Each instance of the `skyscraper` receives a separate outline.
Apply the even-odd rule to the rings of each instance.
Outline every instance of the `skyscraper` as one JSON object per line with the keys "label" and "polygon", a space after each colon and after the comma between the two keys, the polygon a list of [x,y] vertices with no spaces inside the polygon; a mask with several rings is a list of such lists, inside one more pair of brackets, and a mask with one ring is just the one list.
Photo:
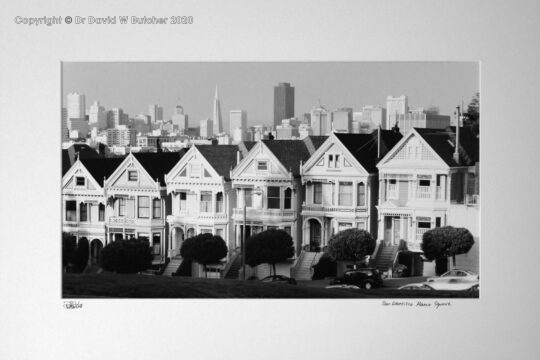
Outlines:
{"label": "skyscraper", "polygon": [[408,96],[402,95],[398,97],[388,96],[387,99],[386,126],[383,126],[383,129],[389,129],[394,126],[398,115],[403,115],[409,112],[407,97]]}
{"label": "skyscraper", "polygon": [[112,120],[114,127],[118,127],[120,125],[125,125],[125,119],[123,111],[121,108],[113,108],[112,110],[111,108],[112,116]]}
{"label": "skyscraper", "polygon": [[94,103],[90,106],[89,111],[89,123],[92,124],[97,124],[98,130],[102,130],[107,128],[107,116],[105,112],[104,106],[100,106],[99,101],[94,101]]}
{"label": "skyscraper", "polygon": [[326,109],[321,106],[319,107],[314,107],[311,111],[311,126],[314,136],[324,136],[329,134],[332,130],[332,112],[330,112]]}
{"label": "skyscraper", "polygon": [[74,119],[85,119],[86,114],[85,95],[76,93],[69,93],[67,96],[67,120]]}
{"label": "skyscraper", "polygon": [[280,83],[274,87],[274,127],[281,124],[282,119],[294,118],[294,87],[290,86],[290,83]]}
{"label": "skyscraper", "polygon": [[163,107],[159,105],[154,104],[150,104],[152,105],[149,105],[149,110],[150,122],[153,124],[159,121],[163,121]]}
{"label": "skyscraper", "polygon": [[353,110],[350,108],[341,108],[332,112],[332,118],[333,120],[332,125],[334,132],[339,132],[348,133],[352,131],[352,118]]}
{"label": "skyscraper", "polygon": [[174,110],[171,119],[173,124],[177,126],[180,131],[184,130],[188,128],[188,115],[184,114],[184,110],[182,106],[181,105],[177,105]]}
{"label": "skyscraper", "polygon": [[[245,135],[247,131],[247,112],[244,110],[231,110],[229,113],[229,131],[232,137],[234,142],[238,143],[238,142],[246,140],[246,136]],[[240,129],[240,131],[235,131],[236,129]],[[236,136],[233,135],[236,134]]]}
{"label": "skyscraper", "polygon": [[215,123],[214,129],[214,133],[217,134],[221,133],[223,131],[220,104],[218,93],[218,86],[216,85],[215,97],[214,99],[213,120],[214,125]]}
{"label": "skyscraper", "polygon": [[202,119],[204,120],[200,120],[200,137],[203,138],[210,138],[214,135],[213,128],[213,121],[210,119]]}

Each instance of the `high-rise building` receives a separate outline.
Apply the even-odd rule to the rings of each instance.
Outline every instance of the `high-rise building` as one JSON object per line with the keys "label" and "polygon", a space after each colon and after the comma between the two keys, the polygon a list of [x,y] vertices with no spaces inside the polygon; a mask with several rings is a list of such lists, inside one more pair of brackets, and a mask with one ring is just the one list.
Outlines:
{"label": "high-rise building", "polygon": [[159,105],[154,104],[150,104],[152,105],[149,105],[149,110],[150,122],[153,124],[159,121],[163,121],[163,107]]}
{"label": "high-rise building", "polygon": [[244,110],[231,110],[229,116],[230,133],[232,138],[233,144],[236,144],[242,141],[246,141],[247,125],[247,112]]}
{"label": "high-rise building", "polygon": [[395,125],[396,119],[398,115],[403,115],[409,112],[407,96],[403,95],[398,97],[388,96],[387,99],[386,122],[383,127],[383,129],[390,129]]}
{"label": "high-rise building", "polygon": [[112,117],[112,123],[114,127],[117,127],[121,125],[126,125],[125,121],[125,117],[122,109],[120,108],[113,108],[111,109]]}
{"label": "high-rise building", "polygon": [[107,129],[107,146],[137,146],[136,130],[127,128],[128,127],[124,125],[120,125],[115,128],[111,129]]}
{"label": "high-rise building", "polygon": [[294,107],[294,87],[291,86],[290,83],[280,83],[274,87],[274,127],[281,124],[282,119],[286,119],[293,118],[295,110]]}
{"label": "high-rise building", "polygon": [[332,113],[323,107],[314,107],[311,111],[311,126],[314,136],[324,136],[329,134],[332,130]]}
{"label": "high-rise building", "polygon": [[173,125],[176,125],[180,131],[181,131],[188,128],[188,115],[184,113],[184,109],[181,105],[177,105],[173,111],[173,114],[171,118]]}
{"label": "high-rise building", "polygon": [[97,124],[97,128],[100,130],[106,129],[107,127],[107,117],[104,106],[100,106],[99,101],[94,101],[92,105],[90,106],[89,111],[89,123],[92,124]]}
{"label": "high-rise building", "polygon": [[451,117],[447,115],[442,115],[438,114],[438,110],[431,109],[427,110],[423,108],[415,108],[405,114],[401,114],[396,116],[395,120],[397,120],[399,131],[404,135],[408,133],[413,128],[443,129],[451,125]]}
{"label": "high-rise building", "polygon": [[341,108],[332,112],[332,127],[334,132],[350,133],[352,129],[352,116],[353,112],[352,108]]}
{"label": "high-rise building", "polygon": [[218,92],[218,86],[216,85],[215,97],[214,98],[213,120],[213,122],[215,125],[214,133],[217,134],[223,132],[222,119],[221,113],[220,102]]}
{"label": "high-rise building", "polygon": [[212,137],[214,133],[213,130],[213,121],[210,119],[204,119],[200,121],[200,137],[204,138],[208,138]]}
{"label": "high-rise building", "polygon": [[67,120],[74,119],[85,119],[86,114],[85,95],[76,93],[68,93],[67,96]]}
{"label": "high-rise building", "polygon": [[358,133],[365,133],[370,134],[380,126],[384,130],[386,126],[386,109],[379,106],[366,105],[362,108],[362,112],[358,113],[360,115],[355,118],[353,114],[353,121],[357,122],[358,129]]}
{"label": "high-rise building", "polygon": [[69,140],[69,133],[67,117],[67,108],[63,107],[62,110],[62,117],[61,122],[62,120],[61,131],[61,138],[63,142]]}

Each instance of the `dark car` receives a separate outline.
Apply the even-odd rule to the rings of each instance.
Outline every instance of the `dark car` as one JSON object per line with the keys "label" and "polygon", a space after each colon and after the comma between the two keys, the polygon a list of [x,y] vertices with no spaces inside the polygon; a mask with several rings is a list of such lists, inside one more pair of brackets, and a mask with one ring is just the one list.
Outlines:
{"label": "dark car", "polygon": [[297,284],[296,280],[294,278],[290,278],[282,275],[271,275],[266,277],[261,280],[263,282],[281,283],[285,283],[295,285]]}
{"label": "dark car", "polygon": [[369,289],[379,287],[381,287],[383,282],[380,273],[377,269],[371,268],[362,268],[364,269],[350,270],[345,272],[343,276],[335,279],[330,282],[330,285],[345,284],[358,286],[362,288]]}

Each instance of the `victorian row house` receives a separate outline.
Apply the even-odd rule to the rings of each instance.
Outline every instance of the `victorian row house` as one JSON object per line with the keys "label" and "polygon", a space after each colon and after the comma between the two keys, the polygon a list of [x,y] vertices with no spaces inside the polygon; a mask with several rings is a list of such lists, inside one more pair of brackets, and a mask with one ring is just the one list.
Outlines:
{"label": "victorian row house", "polygon": [[[123,159],[95,159],[77,160],[63,177],[63,230],[87,239],[93,243],[94,262],[103,246],[118,239],[147,238],[151,246],[156,267],[170,261],[166,274],[176,271],[181,263],[180,250],[184,239],[206,231],[220,236],[227,242],[229,253],[215,269],[215,277],[238,277],[238,261],[244,232],[246,237],[268,229],[284,229],[294,240],[295,256],[278,267],[278,273],[309,279],[313,268],[333,234],[345,229],[354,228],[366,230],[379,240],[373,257],[382,259],[381,248],[397,249],[397,244],[404,241],[409,250],[419,252],[422,235],[431,228],[447,225],[473,227],[472,233],[478,238],[478,138],[462,128],[457,135],[454,128],[442,129],[413,129],[403,137],[397,130],[377,130],[370,134],[332,133],[328,136],[309,136],[302,140],[263,140],[256,142],[242,142],[237,145],[198,145],[177,153],[148,153],[130,154]],[[261,265],[250,273],[259,277],[267,275],[268,269]],[[393,264],[377,264],[387,268]]]}

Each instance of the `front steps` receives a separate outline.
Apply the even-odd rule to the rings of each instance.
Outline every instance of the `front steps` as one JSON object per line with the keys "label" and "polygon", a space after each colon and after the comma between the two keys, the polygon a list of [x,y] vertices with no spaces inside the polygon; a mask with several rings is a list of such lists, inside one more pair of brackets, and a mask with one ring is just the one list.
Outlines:
{"label": "front steps", "polygon": [[311,280],[313,275],[313,266],[316,265],[323,254],[322,252],[308,252],[306,251],[301,254],[299,259],[294,270],[294,278],[297,280]]}
{"label": "front steps", "polygon": [[162,276],[172,276],[172,274],[176,272],[182,263],[183,259],[184,258],[182,258],[178,256],[171,258],[171,259],[164,271],[163,270]]}
{"label": "front steps", "polygon": [[373,267],[377,268],[381,273],[387,272],[392,269],[395,258],[396,258],[399,246],[395,245],[396,246],[381,246],[375,258],[373,263]]}

